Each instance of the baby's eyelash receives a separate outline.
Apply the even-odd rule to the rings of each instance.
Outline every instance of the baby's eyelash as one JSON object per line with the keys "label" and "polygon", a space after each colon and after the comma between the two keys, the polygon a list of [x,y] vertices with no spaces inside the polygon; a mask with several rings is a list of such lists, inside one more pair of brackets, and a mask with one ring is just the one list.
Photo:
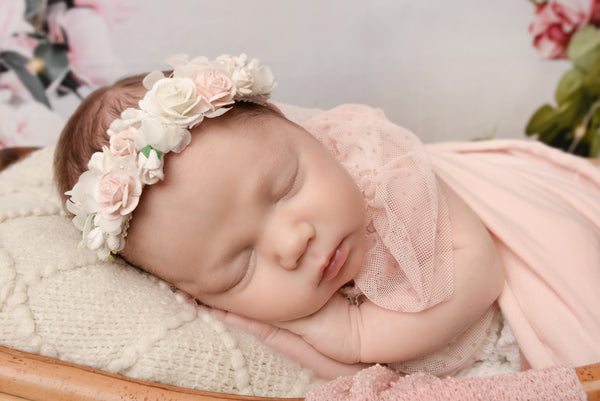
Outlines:
{"label": "baby's eyelash", "polygon": [[255,248],[252,248],[246,264],[246,270],[244,276],[240,281],[240,283],[245,282],[246,280],[250,275],[256,263],[256,253],[254,249]]}
{"label": "baby's eyelash", "polygon": [[283,196],[280,198],[281,200],[288,199],[294,195],[296,193],[300,183],[302,177],[301,176],[301,170],[299,164],[295,172],[290,181],[288,186],[284,192]]}

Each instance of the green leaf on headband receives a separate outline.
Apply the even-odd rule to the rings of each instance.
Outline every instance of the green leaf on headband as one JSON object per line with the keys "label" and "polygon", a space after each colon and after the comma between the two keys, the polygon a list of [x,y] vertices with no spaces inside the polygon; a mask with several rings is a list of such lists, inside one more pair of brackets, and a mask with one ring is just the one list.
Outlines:
{"label": "green leaf on headband", "polygon": [[600,59],[600,33],[596,27],[592,25],[588,25],[575,33],[570,42],[567,51],[568,56],[575,66],[584,70],[585,71],[594,63]]}
{"label": "green leaf on headband", "polygon": [[150,157],[150,153],[153,149],[156,153],[159,160],[160,159],[162,158],[162,152],[154,148],[150,145],[148,145],[143,148],[139,151],[142,153],[148,158]]}

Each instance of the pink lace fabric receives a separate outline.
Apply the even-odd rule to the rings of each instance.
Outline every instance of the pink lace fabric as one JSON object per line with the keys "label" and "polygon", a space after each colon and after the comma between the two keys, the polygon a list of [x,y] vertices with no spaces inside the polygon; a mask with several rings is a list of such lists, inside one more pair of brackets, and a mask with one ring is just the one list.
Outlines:
{"label": "pink lace fabric", "polygon": [[[440,189],[429,158],[421,141],[409,131],[390,122],[381,111],[360,105],[343,105],[316,116],[302,125],[325,145],[348,170],[364,194],[367,217],[367,235],[372,245],[367,252],[364,267],[354,281],[360,292],[377,305],[387,309],[405,312],[418,312],[449,299],[453,293],[453,258],[451,226],[446,200]],[[400,361],[389,366],[406,373],[423,371],[438,375],[451,374],[472,363],[486,338],[497,311],[495,305],[466,331],[440,350],[409,361]]]}
{"label": "pink lace fabric", "polygon": [[371,248],[367,253],[364,267],[355,282],[365,296],[374,303],[384,308],[406,312],[418,312],[451,298],[453,291],[453,261],[451,228],[445,198],[440,189],[421,141],[409,131],[393,124],[386,119],[381,111],[358,105],[344,105],[318,115],[304,124],[305,128],[324,144],[348,170],[363,192],[366,204],[368,237],[371,241]]}
{"label": "pink lace fabric", "polygon": [[468,377],[440,379],[430,375],[420,373],[403,377],[389,369],[377,365],[362,371],[351,377],[342,377],[314,388],[307,393],[305,401],[338,400],[355,401],[364,400],[425,401],[442,400],[446,401],[459,400],[484,400],[495,401],[516,400],[543,401],[547,400],[584,401],[588,398],[579,381],[573,368],[556,367],[482,378]]}

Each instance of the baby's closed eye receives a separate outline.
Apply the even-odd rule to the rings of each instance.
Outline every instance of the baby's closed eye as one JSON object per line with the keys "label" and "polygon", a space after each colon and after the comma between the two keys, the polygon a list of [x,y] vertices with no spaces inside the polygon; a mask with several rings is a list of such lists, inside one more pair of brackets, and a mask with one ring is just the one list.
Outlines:
{"label": "baby's closed eye", "polygon": [[284,178],[281,180],[280,189],[276,190],[275,200],[277,202],[288,199],[292,197],[297,193],[301,183],[303,177],[302,174],[303,170],[297,160],[289,169],[288,167],[287,172],[282,173]]}

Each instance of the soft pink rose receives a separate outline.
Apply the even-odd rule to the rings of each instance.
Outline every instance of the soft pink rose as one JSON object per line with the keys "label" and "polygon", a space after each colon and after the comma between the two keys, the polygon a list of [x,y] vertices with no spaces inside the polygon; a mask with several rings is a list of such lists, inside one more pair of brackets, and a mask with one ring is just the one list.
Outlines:
{"label": "soft pink rose", "polygon": [[215,70],[210,70],[199,73],[196,77],[195,82],[198,94],[210,102],[214,109],[233,103],[233,99],[236,93],[236,89],[234,84],[227,76],[220,72]]}
{"label": "soft pink rose", "polygon": [[5,102],[9,103],[13,102],[17,104],[21,102],[34,102],[35,100],[27,88],[22,82],[14,71],[10,70],[0,74],[0,90],[5,90],[11,93],[10,94],[9,99]]}
{"label": "soft pink rose", "polygon": [[58,114],[53,112],[43,105],[37,102],[29,102],[18,106],[13,106],[0,103],[0,148],[4,147],[25,146],[47,146],[55,143],[61,131],[64,124],[64,119]]}
{"label": "soft pink rose", "polygon": [[529,32],[534,36],[534,45],[544,58],[565,58],[567,47],[572,36],[576,31],[589,24],[597,24],[599,20],[598,12],[600,8],[600,0],[551,0],[538,6],[534,22],[529,26]]}
{"label": "soft pink rose", "polygon": [[33,30],[30,24],[25,21],[26,1],[24,0],[2,0],[0,3],[0,40],[7,38],[16,33],[32,32]]}
{"label": "soft pink rose", "polygon": [[99,181],[95,190],[94,197],[99,206],[101,215],[107,216],[114,215],[126,215],[130,213],[137,207],[141,193],[142,185],[138,177],[126,174],[120,174],[118,172],[105,174]]}
{"label": "soft pink rose", "polygon": [[72,71],[76,78],[84,84],[92,86],[100,86],[109,84],[124,74],[124,68],[121,61],[116,54],[112,46],[110,34],[106,21],[91,8],[77,7],[66,10],[56,9],[48,18],[50,32],[55,32],[50,39],[59,44],[64,39],[62,33],[64,29],[69,46],[68,56]]}
{"label": "soft pink rose", "polygon": [[135,142],[136,138],[140,135],[138,130],[133,127],[128,127],[128,128],[115,134],[110,137],[110,149],[113,154],[117,156],[126,156],[135,154],[136,150]]}
{"label": "soft pink rose", "polygon": [[[25,0],[0,0],[0,51],[11,51],[16,52],[31,60],[33,56],[33,50],[37,44],[37,40],[26,34],[34,31],[33,28],[24,20],[25,6]],[[0,74],[0,89],[8,89],[14,97],[11,101],[21,102],[26,101],[32,101],[33,97],[18,77],[13,71],[8,71]]]}

